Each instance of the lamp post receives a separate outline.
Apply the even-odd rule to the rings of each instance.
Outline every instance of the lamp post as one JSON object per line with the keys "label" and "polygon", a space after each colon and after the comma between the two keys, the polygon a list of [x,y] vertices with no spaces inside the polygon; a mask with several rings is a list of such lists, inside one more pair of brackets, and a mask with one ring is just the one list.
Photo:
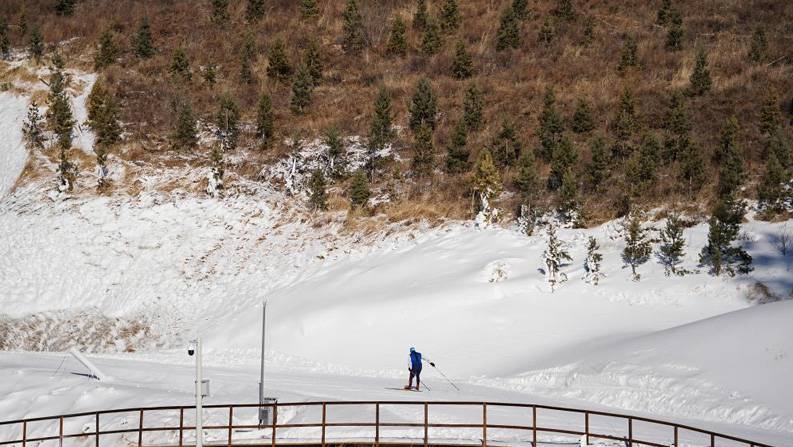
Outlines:
{"label": "lamp post", "polygon": [[[265,403],[264,388],[264,377],[265,355],[265,341],[266,319],[266,313],[267,301],[263,301],[262,325],[261,344],[260,374],[259,391],[259,401],[261,406]],[[259,426],[267,424],[267,413],[264,407],[260,406],[259,409]]]}
{"label": "lamp post", "polygon": [[196,435],[196,447],[203,447],[203,418],[202,411],[203,389],[202,351],[202,349],[200,337],[197,338],[191,341],[188,347],[188,354],[191,356],[195,355],[196,359],[195,382],[196,412],[196,425],[195,429]]}

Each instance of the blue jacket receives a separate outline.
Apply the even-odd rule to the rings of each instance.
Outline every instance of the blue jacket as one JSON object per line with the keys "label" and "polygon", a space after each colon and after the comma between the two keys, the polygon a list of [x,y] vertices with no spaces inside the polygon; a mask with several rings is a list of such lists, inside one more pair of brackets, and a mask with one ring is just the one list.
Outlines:
{"label": "blue jacket", "polygon": [[409,360],[409,369],[413,371],[421,371],[422,367],[422,355],[419,351],[415,351],[410,353]]}

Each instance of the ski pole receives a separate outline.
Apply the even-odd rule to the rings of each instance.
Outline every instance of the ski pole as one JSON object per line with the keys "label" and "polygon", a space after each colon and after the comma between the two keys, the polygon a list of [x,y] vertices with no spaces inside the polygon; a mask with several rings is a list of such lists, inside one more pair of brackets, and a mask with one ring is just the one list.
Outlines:
{"label": "ski pole", "polygon": [[441,371],[434,363],[430,363],[432,367],[436,369],[448,383],[458,391],[462,391]]}
{"label": "ski pole", "polygon": [[425,382],[421,382],[421,385],[425,387],[424,388],[428,391],[431,391],[430,386],[429,388]]}

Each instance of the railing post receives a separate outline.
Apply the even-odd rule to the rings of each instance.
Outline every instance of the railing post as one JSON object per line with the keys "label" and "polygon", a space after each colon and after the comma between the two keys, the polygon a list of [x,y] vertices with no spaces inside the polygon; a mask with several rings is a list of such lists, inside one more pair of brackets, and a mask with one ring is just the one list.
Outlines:
{"label": "railing post", "polygon": [[375,447],[379,447],[380,415],[380,404],[376,402],[375,423]]}
{"label": "railing post", "polygon": [[483,447],[487,447],[487,404],[485,401],[483,404],[483,413],[482,417],[483,423],[483,431],[482,433],[483,437],[482,439]]}
{"label": "railing post", "polygon": [[99,420],[100,416],[98,411],[95,415],[95,447],[99,447],[100,443],[100,435]]}
{"label": "railing post", "polygon": [[277,423],[278,405],[277,403],[273,403],[273,415],[272,432],[271,443],[272,447],[276,447],[276,429]]}
{"label": "railing post", "polygon": [[588,411],[586,412],[585,413],[585,442],[588,447],[590,439],[590,437],[589,439],[590,427],[590,416]]}
{"label": "railing post", "polygon": [[428,403],[424,401],[424,447],[428,447],[428,431],[429,427],[428,414]]}
{"label": "railing post", "polygon": [[233,408],[235,408],[231,405],[229,406],[228,435],[228,446],[231,447],[232,445],[233,431],[232,433],[233,423]]}
{"label": "railing post", "polygon": [[537,408],[536,406],[532,406],[533,419],[532,430],[532,446],[535,447],[537,446]]}
{"label": "railing post", "polygon": [[23,421],[22,428],[22,447],[26,447],[26,443],[27,425],[27,421]]}
{"label": "railing post", "polygon": [[139,417],[138,438],[138,447],[142,447],[143,428],[144,416],[144,411],[142,408],[139,413]]}
{"label": "railing post", "polygon": [[715,447],[715,436],[712,432],[710,435],[710,447]]}
{"label": "railing post", "polygon": [[183,442],[184,420],[184,408],[180,408],[179,425],[179,442],[178,446],[183,447]]}
{"label": "railing post", "polygon": [[327,403],[323,401],[322,406],[322,415],[321,438],[321,443],[322,447],[326,447],[326,433]]}
{"label": "railing post", "polygon": [[628,420],[628,447],[632,447],[633,439],[633,419],[629,417]]}
{"label": "railing post", "polygon": [[59,419],[59,446],[61,447],[63,446],[64,430],[64,420],[62,415]]}
{"label": "railing post", "polygon": [[679,428],[676,424],[674,427],[674,447],[679,447]]}

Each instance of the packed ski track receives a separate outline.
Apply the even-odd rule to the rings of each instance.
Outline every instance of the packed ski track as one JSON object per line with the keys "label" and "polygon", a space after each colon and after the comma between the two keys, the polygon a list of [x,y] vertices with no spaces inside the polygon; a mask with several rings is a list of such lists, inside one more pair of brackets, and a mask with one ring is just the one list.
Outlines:
{"label": "packed ski track", "polygon": [[[620,256],[624,244],[619,220],[589,229],[561,229],[558,236],[569,245],[574,262],[562,267],[569,279],[552,293],[541,270],[546,238],[541,230],[529,238],[514,228],[478,228],[473,222],[389,222],[384,218],[366,231],[353,228],[343,213],[310,214],[302,210],[299,180],[293,176],[300,156],[266,170],[279,184],[247,184],[223,198],[208,198],[179,188],[165,192],[157,187],[180,178],[191,181],[205,173],[171,168],[141,175],[142,192],[134,196],[52,195],[52,178],[19,179],[29,157],[20,134],[29,99],[15,91],[0,94],[0,350],[0,386],[0,420],[139,405],[190,404],[193,371],[182,347],[198,333],[205,342],[205,360],[214,391],[209,403],[255,402],[262,301],[268,300],[267,391],[282,401],[360,399],[492,400],[554,404],[624,412],[679,421],[782,445],[793,439],[793,305],[793,255],[779,250],[780,235],[793,230],[793,222],[767,223],[750,218],[742,227],[742,244],[755,259],[755,270],[747,276],[713,277],[696,265],[708,233],[705,221],[685,230],[687,276],[668,277],[655,257],[640,267],[641,281],[633,281]],[[423,374],[433,391],[419,394],[390,390],[407,382],[405,366],[408,346],[417,346],[463,389],[457,393],[430,367]],[[84,348],[115,379],[98,383],[78,374],[81,367],[61,353],[72,347]],[[596,237],[602,246],[604,279],[596,286],[583,281],[587,237]],[[85,98],[96,76],[74,72],[82,88],[74,92],[76,117],[85,120]],[[89,154],[93,136],[82,130],[76,144]],[[350,152],[361,152],[359,138],[349,137]],[[132,168],[118,163],[115,175]],[[438,417],[460,417],[451,410]],[[660,228],[664,220],[647,224]]]}

